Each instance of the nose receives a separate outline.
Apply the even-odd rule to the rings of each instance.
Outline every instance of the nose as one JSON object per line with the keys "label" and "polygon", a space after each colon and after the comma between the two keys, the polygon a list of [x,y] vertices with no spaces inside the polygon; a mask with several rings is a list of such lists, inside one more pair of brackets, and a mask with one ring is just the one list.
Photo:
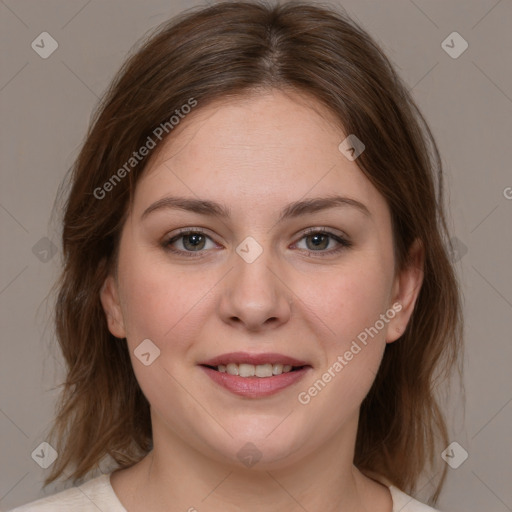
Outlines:
{"label": "nose", "polygon": [[219,305],[219,313],[223,321],[235,327],[251,331],[259,331],[267,329],[273,329],[287,322],[291,316],[292,298],[292,291],[285,285],[286,278],[278,265],[265,255],[270,251],[264,251],[254,262],[249,263],[237,255],[234,255],[234,267],[228,274],[223,282],[222,296]]}

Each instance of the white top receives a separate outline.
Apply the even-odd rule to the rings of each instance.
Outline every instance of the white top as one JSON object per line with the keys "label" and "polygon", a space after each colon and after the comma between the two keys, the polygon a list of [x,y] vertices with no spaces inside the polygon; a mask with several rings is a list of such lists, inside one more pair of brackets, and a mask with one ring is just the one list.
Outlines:
{"label": "white top", "polygon": [[[127,512],[119,500],[110,483],[110,474],[105,474],[91,480],[77,487],[73,487],[61,492],[40,499],[14,509],[8,512],[96,512],[100,510],[106,512]],[[392,485],[389,485],[393,503],[393,512],[436,512],[436,510],[419,502]]]}

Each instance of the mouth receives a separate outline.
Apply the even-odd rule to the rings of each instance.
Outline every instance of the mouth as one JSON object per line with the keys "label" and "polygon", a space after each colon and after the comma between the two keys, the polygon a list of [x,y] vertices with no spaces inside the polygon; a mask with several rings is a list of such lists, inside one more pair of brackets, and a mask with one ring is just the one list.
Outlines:
{"label": "mouth", "polygon": [[218,385],[234,394],[248,398],[258,398],[273,395],[301,380],[312,367],[307,362],[279,354],[263,354],[231,353],[222,355],[199,364],[200,368]]}

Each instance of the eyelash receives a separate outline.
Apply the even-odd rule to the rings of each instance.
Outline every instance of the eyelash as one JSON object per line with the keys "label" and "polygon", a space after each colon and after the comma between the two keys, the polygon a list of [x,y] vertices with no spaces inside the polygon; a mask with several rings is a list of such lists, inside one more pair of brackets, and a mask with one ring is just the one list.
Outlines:
{"label": "eyelash", "polygon": [[[351,247],[354,244],[343,237],[328,231],[324,228],[308,228],[303,234],[299,241],[314,234],[321,235],[326,235],[340,244],[338,248],[327,251],[314,251],[304,250],[308,256],[319,257],[323,257],[333,255]],[[179,234],[163,242],[162,245],[164,249],[169,252],[187,257],[203,257],[204,250],[194,251],[183,251],[172,248],[171,244],[187,235],[196,234],[200,234],[211,240],[211,237],[205,234],[204,230],[201,228],[184,228],[179,231]]]}

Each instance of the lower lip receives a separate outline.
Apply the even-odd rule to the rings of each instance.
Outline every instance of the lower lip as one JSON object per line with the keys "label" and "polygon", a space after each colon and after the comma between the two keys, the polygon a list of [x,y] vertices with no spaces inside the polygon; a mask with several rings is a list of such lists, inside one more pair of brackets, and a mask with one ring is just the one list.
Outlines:
{"label": "lower lip", "polygon": [[242,377],[215,370],[204,366],[200,366],[203,371],[215,382],[236,395],[243,396],[249,398],[258,398],[272,395],[296,383],[303,378],[311,367],[307,367],[297,370],[270,377]]}

